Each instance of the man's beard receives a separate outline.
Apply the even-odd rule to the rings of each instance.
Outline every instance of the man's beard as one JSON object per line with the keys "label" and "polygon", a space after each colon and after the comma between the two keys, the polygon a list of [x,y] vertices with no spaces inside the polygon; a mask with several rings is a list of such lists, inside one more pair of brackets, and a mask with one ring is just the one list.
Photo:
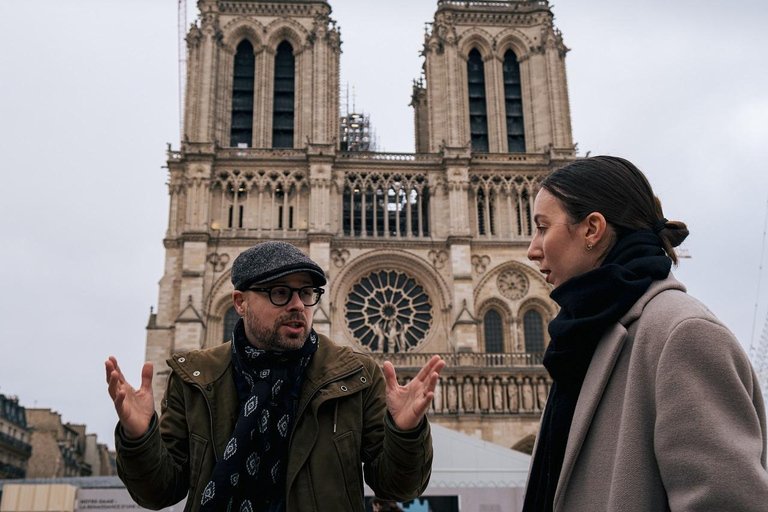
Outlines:
{"label": "man's beard", "polygon": [[[278,318],[271,328],[267,326],[260,325],[256,316],[251,314],[248,308],[245,308],[245,314],[243,318],[245,330],[249,338],[256,340],[259,344],[258,348],[271,351],[288,351],[297,350],[302,347],[310,332],[311,326],[301,314],[287,314]],[[300,321],[305,324],[301,334],[297,335],[292,334],[280,335],[279,330],[284,323],[291,321]]]}

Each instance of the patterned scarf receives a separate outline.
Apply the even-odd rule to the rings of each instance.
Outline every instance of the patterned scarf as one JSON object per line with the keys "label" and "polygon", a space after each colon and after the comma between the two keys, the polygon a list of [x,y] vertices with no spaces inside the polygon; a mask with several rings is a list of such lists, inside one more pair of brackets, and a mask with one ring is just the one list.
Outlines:
{"label": "patterned scarf", "polygon": [[295,413],[290,393],[300,380],[312,356],[318,348],[318,337],[313,329],[301,348],[295,351],[281,352],[260,350],[252,346],[245,337],[243,322],[241,318],[235,327],[232,345],[232,363],[238,377],[250,386],[249,397],[242,406],[231,438],[227,445],[223,455],[217,462],[210,480],[203,492],[200,511],[205,512],[235,511],[248,512],[263,510],[269,502],[282,499],[285,487],[288,444]]}
{"label": "patterned scarf", "polygon": [[618,241],[598,268],[572,278],[553,290],[550,297],[561,306],[561,311],[549,325],[550,341],[543,362],[553,381],[540,429],[540,435],[528,483],[523,512],[547,512],[553,509],[554,496],[561,470],[570,429],[581,388],[598,343],[607,329],[620,320],[647,290],[654,280],[661,280],[667,277],[671,268],[671,261],[664,251],[657,235],[650,230],[640,230],[629,233]]}

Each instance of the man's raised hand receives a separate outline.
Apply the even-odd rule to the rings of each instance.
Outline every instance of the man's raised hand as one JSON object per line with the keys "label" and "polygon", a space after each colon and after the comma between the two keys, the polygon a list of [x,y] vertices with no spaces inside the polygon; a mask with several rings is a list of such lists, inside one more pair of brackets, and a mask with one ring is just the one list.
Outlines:
{"label": "man's raised hand", "polygon": [[395,369],[389,360],[384,363],[383,371],[386,382],[386,398],[387,408],[399,430],[411,430],[419,425],[434,396],[434,391],[440,372],[447,364],[436,354],[430,359],[413,380],[409,382],[404,386],[400,386],[397,382]]}
{"label": "man's raised hand", "polygon": [[142,369],[141,382],[141,387],[137,389],[133,388],[126,380],[118,365],[116,358],[111,355],[105,363],[108,390],[113,402],[125,435],[130,439],[136,439],[142,436],[148,431],[150,422],[154,411],[154,401],[152,385],[153,365],[149,362],[145,363]]}

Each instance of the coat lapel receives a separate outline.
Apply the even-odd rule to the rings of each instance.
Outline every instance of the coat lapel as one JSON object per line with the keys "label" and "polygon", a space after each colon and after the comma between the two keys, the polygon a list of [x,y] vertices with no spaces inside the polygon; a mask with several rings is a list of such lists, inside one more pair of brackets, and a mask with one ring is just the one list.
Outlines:
{"label": "coat lapel", "polygon": [[573,417],[554,500],[554,510],[561,510],[563,495],[567,487],[571,474],[596,410],[627,336],[627,330],[621,323],[617,323],[605,334],[597,346],[581,389]]}

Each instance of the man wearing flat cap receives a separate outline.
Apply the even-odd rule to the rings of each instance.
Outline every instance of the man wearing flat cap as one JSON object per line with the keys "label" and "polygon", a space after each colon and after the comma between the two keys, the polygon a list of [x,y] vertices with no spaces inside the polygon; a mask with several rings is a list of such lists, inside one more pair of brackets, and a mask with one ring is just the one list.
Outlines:
{"label": "man wearing flat cap", "polygon": [[247,249],[234,261],[231,274],[234,307],[242,318],[236,323],[231,341],[217,347],[174,355],[168,362],[171,370],[158,421],[152,394],[152,363],[144,364],[140,389],[131,388],[112,356],[105,363],[110,395],[120,418],[116,430],[117,470],[135,502],[153,510],[170,506],[187,496],[186,511],[281,512],[364,511],[363,480],[383,499],[401,501],[412,499],[424,492],[431,474],[432,450],[430,431],[425,412],[433,397],[437,378],[445,363],[435,355],[406,387],[398,385],[393,366],[387,361],[382,371],[370,357],[340,346],[312,329],[313,312],[323,293],[326,280],[323,270],[302,252],[287,242],[269,241]]}

